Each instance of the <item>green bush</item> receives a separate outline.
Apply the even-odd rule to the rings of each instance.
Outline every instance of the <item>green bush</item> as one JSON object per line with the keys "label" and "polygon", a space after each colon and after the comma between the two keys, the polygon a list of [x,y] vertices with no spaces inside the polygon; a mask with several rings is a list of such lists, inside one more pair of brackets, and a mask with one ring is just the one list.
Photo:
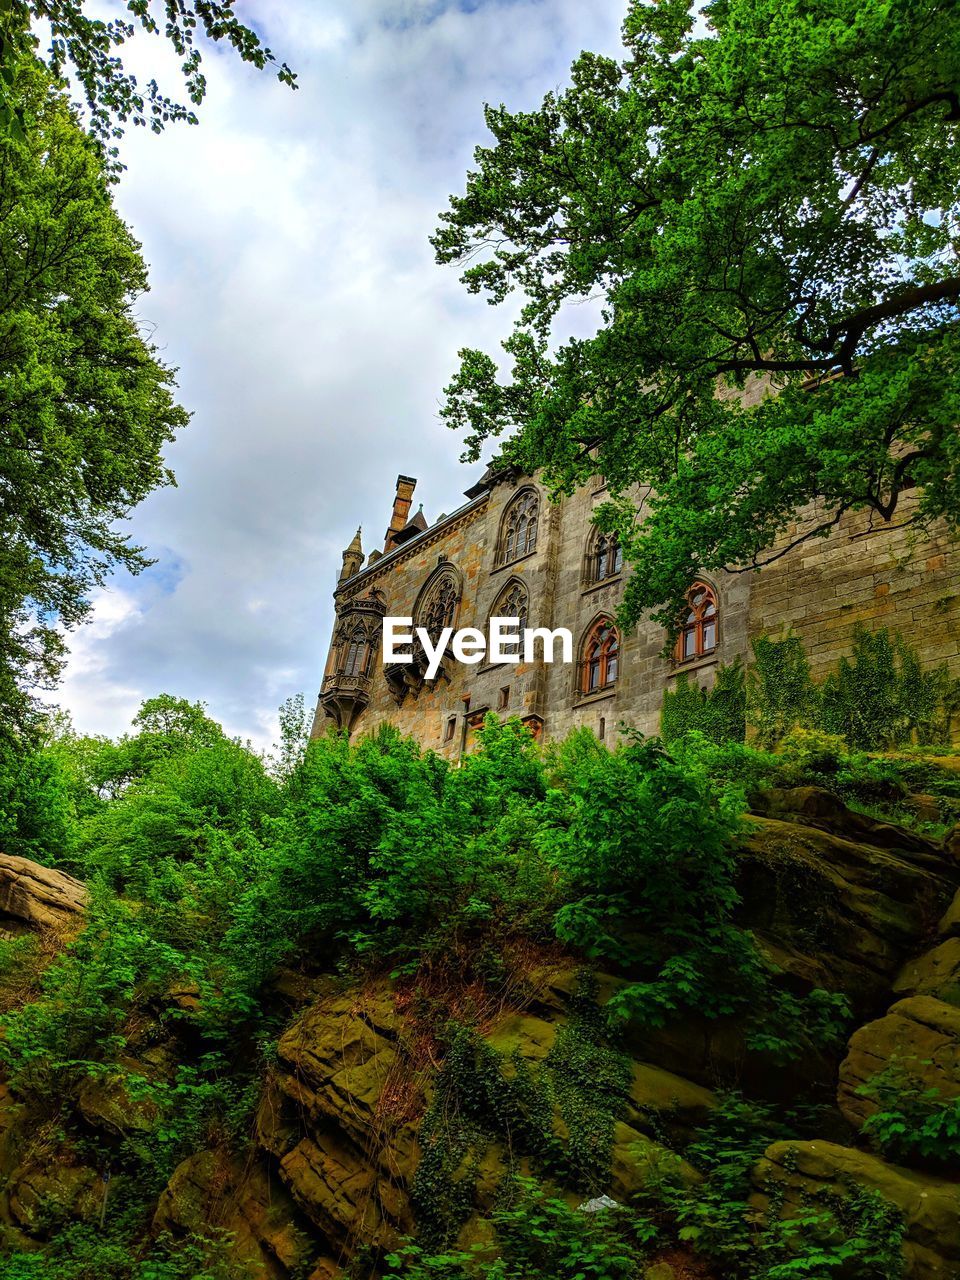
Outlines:
{"label": "green bush", "polygon": [[877,1108],[864,1123],[863,1132],[887,1158],[908,1163],[921,1159],[954,1171],[960,1164],[960,1098],[948,1098],[936,1089],[926,1086],[916,1072],[911,1072],[909,1062],[895,1060],[858,1088],[857,1093],[875,1102]]}
{"label": "green bush", "polygon": [[558,937],[593,959],[619,965],[630,978],[607,1005],[612,1016],[656,1027],[688,1011],[715,1018],[750,1010],[751,1044],[775,1057],[791,1057],[806,1032],[814,1038],[830,1042],[840,1034],[848,1009],[843,997],[816,990],[804,1003],[775,988],[775,972],[763,962],[751,935],[732,922],[739,897],[735,887],[736,842],[745,801],[741,790],[713,785],[705,761],[696,749],[682,747],[675,759],[655,740],[646,740],[587,760],[566,793],[553,795],[553,812],[536,837],[561,878],[559,891],[566,900],[555,918]]}
{"label": "green bush", "polygon": [[545,1280],[632,1280],[640,1274],[640,1268],[657,1231],[650,1221],[627,1207],[586,1211],[548,1193],[531,1178],[515,1178],[492,1216],[497,1247],[479,1245],[471,1249],[432,1253],[412,1242],[387,1258],[387,1280]]}

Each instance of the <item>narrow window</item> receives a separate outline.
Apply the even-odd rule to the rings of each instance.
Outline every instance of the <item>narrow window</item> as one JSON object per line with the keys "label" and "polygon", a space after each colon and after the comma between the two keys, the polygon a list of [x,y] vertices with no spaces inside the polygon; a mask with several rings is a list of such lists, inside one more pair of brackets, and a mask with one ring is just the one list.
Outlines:
{"label": "narrow window", "polygon": [[686,599],[687,605],[675,650],[675,659],[679,662],[685,662],[707,655],[716,649],[718,632],[718,612],[716,595],[712,587],[703,582],[695,582],[687,593]]}
{"label": "narrow window", "polygon": [[451,741],[455,735],[457,720],[457,716],[449,716],[446,722],[444,741],[447,742]]}
{"label": "narrow window", "polygon": [[507,564],[528,554],[536,549],[539,513],[539,495],[533,490],[525,490],[518,495],[507,508],[503,518],[496,558],[497,566]]}
{"label": "narrow window", "polygon": [[509,695],[510,691],[509,686],[504,686],[499,689],[497,707],[498,710],[505,710],[509,704]]}
{"label": "narrow window", "polygon": [[621,572],[622,566],[622,551],[617,533],[600,533],[596,539],[593,554],[590,561],[591,571],[591,580],[597,582],[617,576]]}
{"label": "narrow window", "polygon": [[366,673],[369,654],[368,636],[362,628],[356,628],[351,636],[346,651],[342,669],[342,673],[349,677],[355,677]]}
{"label": "narrow window", "polygon": [[605,737],[605,718],[600,716],[598,730],[598,738],[602,741]]}
{"label": "narrow window", "polygon": [[597,692],[613,685],[617,679],[619,663],[619,637],[616,629],[609,619],[600,619],[589,632],[583,648],[580,671],[580,691],[585,694]]}

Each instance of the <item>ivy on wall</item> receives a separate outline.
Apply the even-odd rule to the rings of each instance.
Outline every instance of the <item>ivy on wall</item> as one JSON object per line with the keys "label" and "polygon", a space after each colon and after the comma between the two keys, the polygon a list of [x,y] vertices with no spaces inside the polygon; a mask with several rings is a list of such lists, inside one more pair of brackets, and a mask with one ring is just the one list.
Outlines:
{"label": "ivy on wall", "polygon": [[925,670],[918,654],[900,635],[891,636],[885,628],[871,633],[860,623],[855,630],[852,651],[819,683],[815,682],[800,638],[791,634],[776,640],[762,634],[752,644],[753,662],[745,673],[739,663],[718,667],[713,689],[703,690],[682,672],[673,689],[665,692],[661,720],[661,737],[668,743],[695,729],[713,742],[743,741],[748,724],[753,730],[757,747],[772,750],[795,729],[814,729],[842,738],[850,750],[886,750],[910,744],[925,745],[950,742],[955,715],[960,708],[960,680],[952,679],[945,663]]}

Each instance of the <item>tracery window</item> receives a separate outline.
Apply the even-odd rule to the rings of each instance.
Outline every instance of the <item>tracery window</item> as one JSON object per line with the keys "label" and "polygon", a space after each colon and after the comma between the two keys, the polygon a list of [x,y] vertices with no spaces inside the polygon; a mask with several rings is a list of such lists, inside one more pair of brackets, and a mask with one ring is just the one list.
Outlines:
{"label": "tracery window", "polygon": [[610,687],[615,683],[618,675],[620,642],[617,630],[610,619],[601,618],[593,625],[584,642],[581,658],[579,688],[582,694],[594,693]]}
{"label": "tracery window", "polygon": [[358,625],[350,635],[346,648],[342,668],[342,674],[351,677],[366,674],[370,650],[368,633],[364,627]]}
{"label": "tracery window", "polygon": [[623,557],[618,534],[598,532],[595,536],[589,557],[588,568],[588,577],[590,582],[598,582],[617,576],[622,571]]}
{"label": "tracery window", "polygon": [[528,615],[529,607],[527,590],[521,583],[516,581],[511,583],[499,597],[491,613],[491,617],[514,618],[518,619],[518,630],[522,631],[528,626]]}
{"label": "tracery window", "polygon": [[420,610],[417,625],[424,627],[434,642],[438,640],[443,629],[453,625],[459,594],[457,583],[451,574],[443,574],[429,590]]}
{"label": "tracery window", "polygon": [[502,523],[496,558],[497,565],[504,565],[520,558],[535,550],[537,538],[540,499],[535,490],[527,489],[518,494],[505,512]]}
{"label": "tracery window", "polygon": [[517,619],[518,638],[515,645],[512,641],[504,643],[504,652],[519,653],[522,634],[528,625],[529,601],[527,590],[519,580],[512,580],[498,597],[489,617]]}
{"label": "tracery window", "polygon": [[711,653],[716,649],[718,634],[718,611],[716,593],[710,585],[701,581],[696,581],[686,594],[687,608],[676,644],[675,657],[676,662],[686,662]]}

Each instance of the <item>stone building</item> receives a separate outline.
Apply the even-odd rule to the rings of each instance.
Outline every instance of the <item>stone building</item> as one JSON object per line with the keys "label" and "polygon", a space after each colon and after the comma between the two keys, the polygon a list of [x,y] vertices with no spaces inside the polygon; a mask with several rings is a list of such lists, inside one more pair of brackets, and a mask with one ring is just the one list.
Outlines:
{"label": "stone building", "polygon": [[[488,711],[521,717],[539,736],[557,738],[583,724],[612,745],[621,722],[650,734],[657,732],[664,691],[684,671],[709,688],[718,664],[748,658],[750,641],[762,631],[775,636],[791,628],[803,641],[818,678],[850,647],[856,623],[899,631],[930,665],[944,661],[960,677],[960,547],[944,533],[923,534],[904,526],[908,505],[894,523],[874,523],[865,514],[846,518],[831,535],[785,550],[799,530],[796,525],[784,534],[781,556],[758,573],[704,575],[691,583],[687,623],[668,657],[664,629],[646,620],[622,635],[614,620],[626,577],[618,546],[594,526],[591,514],[608,495],[601,480],[554,504],[536,479],[507,470],[487,473],[466,492],[467,502],[429,526],[421,510],[410,516],[416,480],[400,475],[384,544],[364,561],[360,530],[346,551],[335,595],[336,619],[313,728],[314,736],[333,726],[366,733],[386,721],[452,760],[469,748],[472,734]],[[523,626],[569,629],[574,641],[573,662],[544,662],[540,650],[530,662],[465,665],[448,655],[434,679],[427,679],[423,651],[415,662],[383,664],[381,640],[383,616],[407,616],[434,635],[444,626],[486,628],[490,616],[519,617]]]}

